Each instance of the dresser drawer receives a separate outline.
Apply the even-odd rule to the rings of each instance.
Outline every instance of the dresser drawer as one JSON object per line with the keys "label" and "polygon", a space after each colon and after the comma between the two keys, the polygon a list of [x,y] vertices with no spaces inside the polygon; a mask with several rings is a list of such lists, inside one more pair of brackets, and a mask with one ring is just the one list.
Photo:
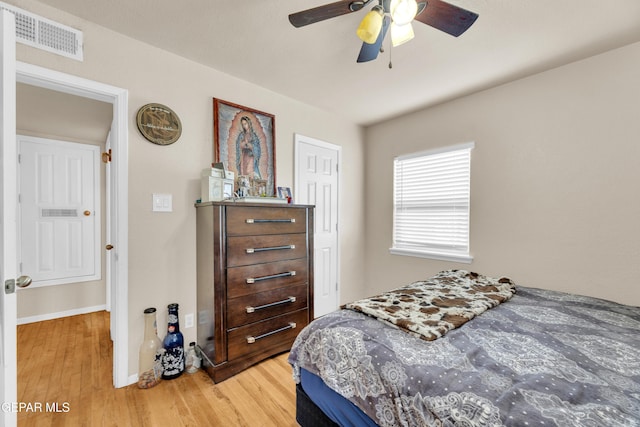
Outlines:
{"label": "dresser drawer", "polygon": [[227,335],[228,339],[228,358],[232,359],[244,356],[267,349],[272,346],[279,345],[285,342],[291,345],[302,328],[308,324],[308,310],[304,309],[299,311],[272,318],[230,330]]}
{"label": "dresser drawer", "polygon": [[236,206],[227,206],[226,228],[227,236],[246,235],[271,234],[302,233],[306,233],[306,209],[286,207],[275,208]]}
{"label": "dresser drawer", "polygon": [[227,270],[227,297],[232,298],[292,285],[302,284],[306,284],[308,280],[308,258],[291,260],[246,266],[229,268]]}
{"label": "dresser drawer", "polygon": [[306,308],[307,306],[307,293],[308,289],[307,285],[299,285],[297,286],[287,287],[231,299],[227,301],[227,326],[231,328],[258,321],[290,312]]}
{"label": "dresser drawer", "polygon": [[307,253],[307,237],[305,232],[301,234],[267,235],[251,236],[242,236],[228,237],[227,246],[227,266],[231,267],[300,258],[306,257]]}

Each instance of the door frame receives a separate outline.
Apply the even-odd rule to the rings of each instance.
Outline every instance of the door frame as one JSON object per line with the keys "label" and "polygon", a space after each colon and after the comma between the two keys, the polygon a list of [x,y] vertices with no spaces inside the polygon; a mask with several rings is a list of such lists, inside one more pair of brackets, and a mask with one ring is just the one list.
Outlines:
{"label": "door frame", "polygon": [[41,67],[16,61],[16,82],[113,104],[113,119],[110,136],[112,145],[111,162],[111,173],[113,177],[113,184],[110,189],[112,202],[111,233],[107,237],[108,243],[115,247],[110,252],[114,266],[114,273],[107,284],[111,291],[111,328],[113,343],[113,386],[119,388],[128,385],[128,94],[127,90]]}
{"label": "door frame", "polygon": [[341,215],[341,198],[342,178],[341,173],[342,147],[338,145],[314,138],[295,133],[294,134],[294,200],[299,201],[300,169],[300,163],[298,157],[300,153],[300,145],[304,143],[326,149],[332,150],[337,152],[337,175],[338,179],[337,210],[337,217],[336,242],[337,246],[336,251],[336,279],[337,283],[336,290],[336,303],[338,307],[340,303],[341,281],[341,249],[340,241],[341,235],[339,226]]}

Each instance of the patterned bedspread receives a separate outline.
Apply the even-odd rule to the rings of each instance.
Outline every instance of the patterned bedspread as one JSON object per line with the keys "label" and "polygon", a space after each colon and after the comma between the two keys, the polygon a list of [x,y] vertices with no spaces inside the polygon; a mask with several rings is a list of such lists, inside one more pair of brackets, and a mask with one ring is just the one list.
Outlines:
{"label": "patterned bedspread", "polygon": [[437,340],[425,341],[359,312],[340,310],[317,319],[301,331],[292,348],[289,359],[297,382],[301,367],[319,376],[329,387],[353,402],[380,426],[559,426],[640,426],[640,308],[587,297],[519,286],[518,291],[509,301],[487,311]]}

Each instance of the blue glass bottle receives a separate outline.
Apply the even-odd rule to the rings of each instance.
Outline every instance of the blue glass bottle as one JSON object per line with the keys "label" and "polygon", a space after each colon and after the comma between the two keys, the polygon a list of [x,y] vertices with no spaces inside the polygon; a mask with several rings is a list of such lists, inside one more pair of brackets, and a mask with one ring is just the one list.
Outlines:
{"label": "blue glass bottle", "polygon": [[179,327],[178,304],[174,303],[168,305],[168,327],[167,334],[163,341],[163,346],[165,350],[163,357],[163,371],[162,378],[167,380],[177,378],[184,372],[185,368],[184,339],[183,335],[180,331]]}

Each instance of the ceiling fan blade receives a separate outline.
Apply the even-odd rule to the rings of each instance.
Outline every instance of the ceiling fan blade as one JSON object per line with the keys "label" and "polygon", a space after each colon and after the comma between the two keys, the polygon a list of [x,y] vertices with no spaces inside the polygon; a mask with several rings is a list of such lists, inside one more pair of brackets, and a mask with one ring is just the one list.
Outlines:
{"label": "ceiling fan blade", "polygon": [[361,9],[371,0],[363,1],[342,0],[333,3],[325,4],[325,5],[295,13],[289,15],[289,20],[293,26],[298,27],[304,26],[324,20],[351,13]]}
{"label": "ceiling fan blade", "polygon": [[422,22],[435,28],[451,35],[457,37],[466,31],[475,21],[478,18],[477,14],[440,0],[427,0],[427,5],[425,9],[415,17],[415,20]]}
{"label": "ceiling fan blade", "polygon": [[378,55],[387,31],[391,20],[390,17],[385,15],[382,28],[375,42],[371,44],[363,42],[357,61],[358,63],[371,61],[376,59]]}

